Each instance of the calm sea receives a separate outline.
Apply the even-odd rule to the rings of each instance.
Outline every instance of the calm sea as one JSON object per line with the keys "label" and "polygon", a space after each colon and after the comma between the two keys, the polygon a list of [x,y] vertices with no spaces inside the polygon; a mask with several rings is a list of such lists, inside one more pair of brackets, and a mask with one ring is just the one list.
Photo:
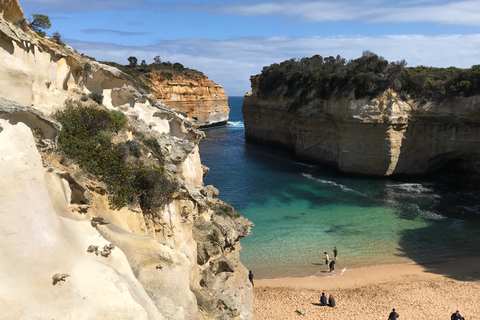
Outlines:
{"label": "calm sea", "polygon": [[399,179],[365,179],[349,177],[329,168],[304,162],[285,150],[279,148],[246,142],[241,110],[243,97],[229,97],[230,119],[227,126],[205,130],[206,138],[199,144],[202,163],[212,169],[204,181],[206,185],[212,184],[220,190],[219,198],[228,202],[255,224],[251,235],[241,241],[243,249],[241,259],[245,266],[254,272],[256,278],[298,277],[325,275],[324,252],[332,256],[335,245],[339,252],[335,274],[346,268],[356,268],[366,266],[403,263],[411,261],[424,262],[443,260],[480,253],[480,189],[464,188],[447,180],[421,178]]}

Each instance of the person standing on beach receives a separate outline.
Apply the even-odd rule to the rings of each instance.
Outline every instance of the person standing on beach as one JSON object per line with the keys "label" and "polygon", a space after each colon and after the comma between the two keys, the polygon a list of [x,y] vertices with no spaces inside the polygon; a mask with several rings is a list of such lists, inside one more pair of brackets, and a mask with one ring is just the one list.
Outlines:
{"label": "person standing on beach", "polygon": [[254,285],[253,280],[253,276],[254,277],[252,272],[250,269],[248,277],[251,283],[252,283],[252,288]]}
{"label": "person standing on beach", "polygon": [[398,313],[396,313],[395,308],[393,308],[391,313],[390,314],[388,318],[388,320],[397,320],[398,316],[399,317]]}
{"label": "person standing on beach", "polygon": [[325,256],[325,262],[328,267],[329,264],[329,257],[327,253],[328,252],[324,252]]}
{"label": "person standing on beach", "polygon": [[335,246],[333,251],[334,255],[334,260],[337,260],[337,256],[338,252],[336,247]]}
{"label": "person standing on beach", "polygon": [[330,270],[329,272],[332,272],[334,269],[335,261],[333,260],[331,261],[329,266]]}

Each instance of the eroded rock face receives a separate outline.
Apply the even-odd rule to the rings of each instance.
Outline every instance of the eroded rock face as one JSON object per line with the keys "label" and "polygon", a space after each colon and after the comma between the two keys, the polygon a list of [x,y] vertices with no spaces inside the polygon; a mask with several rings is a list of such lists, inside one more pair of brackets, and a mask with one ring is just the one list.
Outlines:
{"label": "eroded rock face", "polygon": [[175,76],[171,79],[167,79],[163,77],[160,71],[154,71],[149,74],[150,84],[153,90],[152,93],[154,97],[168,106],[187,114],[189,117],[197,120],[200,127],[223,125],[227,123],[229,115],[228,99],[222,87],[209,79],[203,76],[198,75],[193,78],[188,78],[181,75]]}
{"label": "eroded rock face", "polygon": [[[4,19],[0,19],[0,146],[0,223],[0,277],[7,280],[0,282],[0,306],[6,318],[77,318],[81,314],[84,319],[216,319],[222,314],[227,314],[229,319],[253,319],[253,292],[238,255],[241,249],[239,239],[249,234],[251,224],[247,219],[234,217],[218,218],[212,210],[212,203],[221,203],[216,188],[202,186],[206,168],[201,165],[198,144],[205,134],[195,128],[195,121],[138,90],[131,78],[117,69],[89,60],[68,47],[60,47],[27,31],[20,30]],[[139,206],[133,205],[115,210],[110,207],[107,186],[84,173],[74,162],[63,162],[55,149],[61,125],[49,116],[65,106],[65,100],[82,103],[79,98],[90,93],[104,95],[102,108],[122,111],[128,117],[129,127],[116,136],[117,142],[131,140],[135,132],[156,140],[163,156],[162,163],[168,176],[178,182],[179,188],[162,208],[154,212],[144,213]],[[201,221],[216,225],[216,235],[223,240],[213,245],[197,227]],[[142,161],[157,164],[154,156],[145,148]],[[116,248],[105,254],[94,254],[89,248]],[[70,275],[52,284],[52,279],[65,274]],[[200,246],[202,259],[197,258]]]}
{"label": "eroded rock face", "polygon": [[252,76],[252,92],[246,95],[242,109],[245,123],[245,132],[247,139],[273,144],[293,149],[297,155],[318,163],[325,163],[338,168],[341,172],[379,176],[388,176],[394,174],[417,174],[435,170],[451,161],[460,161],[473,168],[480,158],[478,147],[480,140],[480,97],[457,98],[441,102],[420,103],[410,99],[403,99],[394,91],[387,91],[372,99],[355,99],[353,93],[349,96],[327,100],[315,100],[307,105],[298,106],[292,111],[293,100],[270,101],[259,99],[257,93],[256,78]]}

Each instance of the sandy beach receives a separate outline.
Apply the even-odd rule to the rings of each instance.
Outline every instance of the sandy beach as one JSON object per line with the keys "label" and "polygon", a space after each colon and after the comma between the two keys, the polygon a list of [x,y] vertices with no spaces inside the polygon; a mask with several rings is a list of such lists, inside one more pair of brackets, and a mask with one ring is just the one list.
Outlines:
{"label": "sandy beach", "polygon": [[[457,310],[467,320],[480,318],[480,257],[473,257],[426,264],[406,264],[341,270],[345,267],[339,261],[334,272],[330,275],[324,266],[326,277],[292,278],[255,280],[254,297],[254,319],[295,319],[299,318],[312,319],[336,319],[361,320],[386,319],[394,307],[401,319],[432,320],[450,319],[451,314]],[[319,299],[322,292],[335,297],[337,307],[319,306]],[[306,314],[300,315],[296,312],[297,308]]]}

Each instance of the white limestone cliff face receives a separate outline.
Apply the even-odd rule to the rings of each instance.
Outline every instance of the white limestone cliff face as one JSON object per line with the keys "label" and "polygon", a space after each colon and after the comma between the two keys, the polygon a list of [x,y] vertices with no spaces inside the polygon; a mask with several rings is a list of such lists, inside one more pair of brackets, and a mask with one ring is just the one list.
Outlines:
{"label": "white limestone cliff face", "polygon": [[252,92],[246,95],[242,109],[245,123],[245,132],[247,139],[278,145],[293,149],[297,155],[318,163],[323,163],[336,167],[342,172],[378,176],[388,176],[394,174],[417,174],[435,170],[451,161],[461,161],[475,171],[480,173],[480,156],[478,150],[480,139],[480,97],[457,98],[441,102],[429,102],[421,104],[410,99],[404,100],[394,91],[387,91],[372,99],[355,99],[353,93],[349,96],[325,101],[315,100],[307,105],[298,106],[294,111],[290,111],[294,100],[282,100],[270,101],[259,98],[256,78],[252,76]]}
{"label": "white limestone cliff face", "polygon": [[196,75],[193,79],[182,75],[176,75],[169,79],[165,78],[160,71],[154,71],[148,74],[149,84],[152,88],[152,94],[159,101],[164,102],[167,106],[180,111],[188,115],[189,117],[197,120],[200,127],[205,127],[223,125],[227,123],[229,116],[228,98],[225,93],[222,87],[204,76]]}
{"label": "white limestone cliff face", "polygon": [[[15,12],[21,6],[6,6],[4,1],[0,5],[3,18],[0,22],[0,154],[0,223],[0,278],[0,304],[4,318],[112,319],[253,319],[253,293],[247,277],[247,269],[239,262],[240,238],[248,235],[252,224],[244,218],[217,217],[212,206],[221,202],[211,187],[203,185],[204,168],[201,163],[197,146],[204,134],[194,128],[194,121],[183,114],[138,91],[129,77],[117,69],[87,59],[67,46],[60,47],[27,31],[19,30],[11,22],[19,17]],[[83,173],[75,163],[60,161],[55,149],[61,125],[48,116],[63,108],[67,98],[80,101],[81,95],[90,93],[103,94],[103,107],[123,111],[128,117],[130,131],[119,133],[118,139],[131,139],[134,130],[155,138],[163,151],[166,173],[178,182],[179,189],[164,207],[153,215],[145,215],[139,207],[125,207],[118,210],[111,209],[106,188],[102,183]],[[198,228],[199,223],[210,225],[218,230],[221,243],[211,243]],[[87,251],[89,245],[102,247],[110,243],[116,246],[106,258]],[[69,277],[54,284],[51,276],[68,272]],[[97,224],[90,221],[93,217],[103,217],[109,224]],[[232,268],[218,269],[224,262]],[[203,251],[199,260],[198,247]]]}

